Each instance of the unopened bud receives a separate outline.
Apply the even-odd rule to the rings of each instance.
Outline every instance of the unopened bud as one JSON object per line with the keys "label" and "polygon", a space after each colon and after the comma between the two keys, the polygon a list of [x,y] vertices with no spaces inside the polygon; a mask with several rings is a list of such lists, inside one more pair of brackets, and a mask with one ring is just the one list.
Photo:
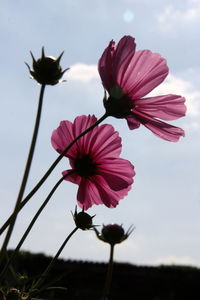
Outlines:
{"label": "unopened bud", "polygon": [[131,233],[133,232],[134,228],[133,226],[130,226],[126,233],[125,232],[122,226],[117,224],[108,224],[110,225],[103,226],[101,233],[100,234],[96,228],[94,228],[96,234],[99,239],[111,245],[116,245],[114,244],[120,243],[128,238]]}
{"label": "unopened bud", "polygon": [[102,234],[102,238],[103,238],[105,242],[112,244],[120,243],[123,239],[124,235],[124,229],[120,226],[116,224],[110,224],[108,225],[103,227],[101,234]]}
{"label": "unopened bud", "polygon": [[75,213],[73,215],[74,221],[77,227],[83,230],[87,230],[92,228],[93,227],[92,220],[94,217],[95,216],[90,216],[90,215],[84,212],[84,208],[81,212],[77,213],[77,206],[75,209]]}
{"label": "unopened bud", "polygon": [[34,79],[39,83],[45,85],[53,85],[57,84],[63,75],[69,68],[68,68],[63,71],[60,65],[60,60],[64,52],[62,52],[58,58],[56,58],[49,56],[45,56],[44,49],[43,47],[42,49],[42,57],[37,60],[36,60],[33,55],[30,51],[33,61],[32,66],[33,70],[31,70],[30,66],[26,63],[29,69],[29,71],[33,79]]}

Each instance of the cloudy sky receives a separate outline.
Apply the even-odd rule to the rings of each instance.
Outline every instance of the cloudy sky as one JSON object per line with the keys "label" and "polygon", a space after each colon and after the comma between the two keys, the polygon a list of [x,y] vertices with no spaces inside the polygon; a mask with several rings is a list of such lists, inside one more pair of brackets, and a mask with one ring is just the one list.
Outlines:
{"label": "cloudy sky", "polygon": [[[121,201],[117,208],[112,209],[102,206],[95,206],[88,210],[91,215],[96,214],[94,223],[100,225],[115,222],[123,225],[126,230],[132,223],[137,227],[129,239],[116,248],[115,259],[140,265],[157,265],[163,263],[173,263],[200,266],[200,240],[199,236],[200,218],[200,193],[199,189],[200,167],[200,57],[200,2],[196,0],[121,0],[117,1],[111,0],[68,0],[48,1],[2,0],[0,14],[1,63],[0,72],[0,88],[1,107],[0,130],[1,143],[0,170],[0,223],[3,223],[12,211],[22,176],[31,137],[40,87],[37,83],[30,79],[25,62],[31,64],[30,49],[38,59],[43,45],[47,55],[57,56],[64,50],[62,61],[62,68],[71,67],[65,76],[66,82],[46,89],[40,132],[26,193],[32,189],[57,156],[50,143],[51,134],[61,120],[73,120],[77,115],[94,114],[99,117],[105,112],[102,104],[103,90],[96,66],[100,56],[111,39],[118,41],[124,34],[136,37],[137,49],[149,49],[160,54],[167,59],[170,73],[166,80],[152,93],[156,95],[174,93],[187,97],[188,116],[172,123],[185,129],[186,136],[177,143],[170,143],[158,138],[144,127],[130,132],[125,121],[112,118],[105,120],[118,130],[123,141],[122,157],[131,161],[134,165],[137,174],[133,188],[127,197]],[[74,227],[71,212],[75,209],[77,187],[70,183],[64,182],[53,197],[24,244],[23,249],[53,255],[68,234]],[[71,240],[62,253],[64,258],[98,261],[107,261],[109,249],[107,245],[97,240],[93,233],[89,231],[83,232],[79,231]],[[68,159],[63,159],[45,184],[20,214],[9,246],[14,248],[31,218],[61,175],[61,171],[68,168]]]}

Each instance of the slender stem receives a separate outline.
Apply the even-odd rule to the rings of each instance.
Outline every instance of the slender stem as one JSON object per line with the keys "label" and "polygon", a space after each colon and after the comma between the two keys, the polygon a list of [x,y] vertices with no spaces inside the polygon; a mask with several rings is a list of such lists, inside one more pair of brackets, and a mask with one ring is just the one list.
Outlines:
{"label": "slender stem", "polygon": [[26,238],[31,230],[33,226],[40,214],[43,210],[47,204],[58,187],[67,176],[73,172],[73,171],[71,172],[66,174],[66,175],[59,179],[59,180],[54,186],[43,203],[42,204],[37,212],[31,221],[29,225],[24,233],[17,246],[13,252],[11,256],[7,262],[3,270],[0,275],[0,283],[1,281],[5,275],[9,267],[16,255],[20,249]]}
{"label": "slender stem", "polygon": [[[54,169],[67,152],[74,144],[76,141],[93,129],[105,119],[109,115],[105,114],[90,127],[83,132],[71,142],[57,158],[50,167],[44,175],[32,190],[24,199],[20,204],[18,211],[20,211],[24,206],[37,191],[42,185]],[[3,225],[0,229],[0,236],[11,222],[12,214]]]}
{"label": "slender stem", "polygon": [[64,241],[63,243],[54,257],[51,261],[47,268],[46,269],[42,274],[38,281],[33,285],[32,290],[38,289],[38,288],[43,282],[54,265],[57,259],[61,253],[65,246],[68,241],[72,236],[78,229],[78,227],[75,227],[72,231],[67,237]]}
{"label": "slender stem", "polygon": [[108,267],[107,272],[105,285],[102,298],[101,300],[108,300],[110,295],[110,291],[112,278],[113,266],[114,247],[114,244],[110,244],[110,255]]}
{"label": "slender stem", "polygon": [[[12,265],[10,265],[9,268],[10,272],[12,276],[15,280],[17,279],[17,275]],[[7,262],[9,261],[9,257],[7,251],[5,254],[5,258]]]}
{"label": "slender stem", "polygon": [[37,112],[34,129],[31,143],[27,160],[21,184],[16,202],[14,210],[9,223],[9,227],[4,240],[1,250],[0,263],[3,258],[8,244],[14,227],[17,216],[18,213],[20,209],[20,205],[23,197],[29,174],[33,157],[34,152],[38,134],[40,121],[41,117],[42,108],[45,85],[41,85],[39,100]]}

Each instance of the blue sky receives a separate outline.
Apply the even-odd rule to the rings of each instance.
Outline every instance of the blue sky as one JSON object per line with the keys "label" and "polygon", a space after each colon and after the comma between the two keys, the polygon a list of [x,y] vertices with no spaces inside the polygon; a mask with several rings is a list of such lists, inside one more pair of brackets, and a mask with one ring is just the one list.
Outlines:
{"label": "blue sky", "polygon": [[[1,141],[0,222],[4,221],[12,210],[15,202],[26,159],[33,127],[40,86],[30,78],[24,60],[31,65],[30,49],[38,59],[43,45],[47,55],[57,56],[64,50],[61,66],[72,68],[65,75],[66,82],[46,89],[40,132],[28,185],[27,192],[34,186],[57,156],[50,143],[51,134],[61,120],[72,120],[78,115],[94,113],[98,118],[105,112],[102,103],[103,91],[96,67],[99,57],[111,39],[117,41],[124,35],[131,35],[135,37],[138,49],[149,49],[160,54],[167,59],[170,73],[167,79],[152,93],[157,95],[170,93],[179,94],[187,98],[188,115],[172,124],[184,128],[186,136],[177,143],[166,142],[156,137],[144,127],[130,132],[125,121],[112,118],[105,120],[118,130],[123,141],[122,157],[129,160],[135,165],[136,175],[133,188],[127,197],[120,201],[118,208],[110,209],[103,206],[93,206],[87,213],[96,214],[94,224],[106,224],[114,222],[124,225],[125,230],[132,224],[137,227],[131,237],[116,248],[115,260],[141,264],[155,265],[163,263],[173,263],[200,266],[200,244],[199,233],[200,193],[199,189],[200,117],[200,38],[199,34],[200,22],[200,4],[198,0],[134,0],[109,1],[103,0],[68,1],[60,0],[56,2],[44,1],[2,1],[0,15],[1,63],[0,71],[1,87],[0,91],[1,105],[0,132]],[[52,199],[24,244],[23,249],[53,255],[74,226],[70,211],[75,208],[77,187],[70,183],[64,182]],[[65,258],[98,261],[108,261],[108,246],[97,240],[92,231],[83,232],[79,231],[72,239],[61,255]],[[25,229],[30,219],[60,176],[62,171],[68,167],[68,159],[63,159],[46,183],[25,208],[18,219],[10,247],[14,247]]]}

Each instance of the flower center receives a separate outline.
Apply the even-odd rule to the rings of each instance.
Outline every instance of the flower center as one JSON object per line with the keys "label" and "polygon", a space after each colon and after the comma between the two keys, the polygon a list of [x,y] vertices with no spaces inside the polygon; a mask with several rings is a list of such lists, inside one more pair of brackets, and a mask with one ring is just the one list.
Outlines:
{"label": "flower center", "polygon": [[75,169],[80,176],[83,177],[87,178],[88,177],[96,174],[96,165],[92,160],[90,156],[86,154],[82,157],[75,160]]}
{"label": "flower center", "polygon": [[114,96],[109,96],[108,99],[104,101],[104,106],[108,115],[118,118],[124,118],[131,114],[131,110],[133,107],[131,102],[129,98],[125,95],[121,96],[123,97],[118,98],[112,97]]}

